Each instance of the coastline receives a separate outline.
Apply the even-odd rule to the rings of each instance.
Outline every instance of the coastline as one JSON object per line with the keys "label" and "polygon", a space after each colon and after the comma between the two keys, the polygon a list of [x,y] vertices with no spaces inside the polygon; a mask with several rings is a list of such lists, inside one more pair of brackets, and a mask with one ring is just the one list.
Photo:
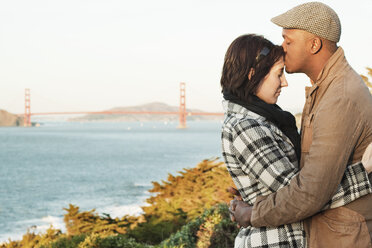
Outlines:
{"label": "coastline", "polygon": [[[64,233],[66,233],[66,228],[65,224],[63,220],[63,216],[66,212],[62,208],[65,208],[69,206],[61,206],[61,210],[61,215],[57,216],[52,216],[50,215],[42,217],[38,219],[32,219],[19,221],[15,223],[16,228],[13,232],[7,233],[0,233],[0,245],[6,242],[8,242],[10,238],[12,241],[17,240],[21,240],[23,235],[29,230],[37,234],[45,233],[46,230],[52,225],[54,228],[59,229]],[[120,205],[109,205],[105,207],[96,208],[96,212],[101,215],[105,214],[109,214],[113,218],[119,218],[125,215],[138,216],[143,213],[142,206],[147,206],[146,202],[144,201],[147,196],[143,196],[144,200],[140,203],[136,204]],[[87,211],[91,209],[82,209],[82,211]]]}
{"label": "coastline", "polygon": [[116,210],[121,209],[122,215],[132,213],[132,209],[143,205],[144,199],[150,197],[148,190],[152,188],[152,181],[159,182],[167,177],[168,173],[175,175],[184,168],[191,168],[205,158],[212,158],[220,154],[220,121],[189,121],[187,129],[177,129],[177,122],[164,124],[163,122],[145,122],[142,126],[140,122],[112,123],[49,123],[38,128],[22,128],[8,127],[0,128],[0,139],[4,140],[0,145],[0,156],[4,165],[0,167],[0,173],[8,176],[0,178],[3,189],[0,193],[1,204],[0,223],[1,241],[8,241],[9,236],[13,240],[27,232],[27,228],[36,225],[40,228],[53,224],[56,228],[66,212],[62,208],[68,208],[70,203],[80,207],[83,211],[95,208],[99,214],[108,213],[114,217]]}

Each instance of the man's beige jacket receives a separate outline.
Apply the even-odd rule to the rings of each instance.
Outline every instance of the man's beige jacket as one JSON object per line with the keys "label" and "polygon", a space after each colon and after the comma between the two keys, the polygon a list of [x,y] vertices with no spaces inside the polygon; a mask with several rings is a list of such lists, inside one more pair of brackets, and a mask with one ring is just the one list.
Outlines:
{"label": "man's beige jacket", "polygon": [[[340,46],[327,63],[312,86],[306,89],[306,102],[303,110],[301,131],[302,143],[301,172],[291,181],[290,185],[271,195],[259,197],[255,203],[252,214],[252,225],[256,227],[265,226],[277,226],[306,219],[306,228],[310,247],[371,247],[372,227],[372,194],[367,195],[345,206],[318,213],[336,191],[347,165],[360,161],[367,146],[372,140],[372,96],[361,78],[350,66],[346,60],[343,50]],[[371,174],[369,180],[372,181]]]}

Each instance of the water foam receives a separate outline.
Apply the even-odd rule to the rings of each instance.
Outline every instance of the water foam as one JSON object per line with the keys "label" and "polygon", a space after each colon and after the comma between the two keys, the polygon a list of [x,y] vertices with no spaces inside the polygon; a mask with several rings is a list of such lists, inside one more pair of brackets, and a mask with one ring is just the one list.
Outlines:
{"label": "water foam", "polygon": [[63,217],[59,217],[53,216],[48,215],[39,219],[31,219],[17,222],[14,224],[18,227],[14,229],[11,232],[2,234],[0,236],[0,244],[4,242],[6,242],[10,240],[18,240],[22,239],[22,236],[29,230],[30,232],[38,234],[47,232],[45,231],[52,226],[56,229],[60,229],[62,232],[66,232],[66,229],[63,221]]}
{"label": "water foam", "polygon": [[134,186],[137,187],[151,187],[154,186],[150,183],[134,183]]}
{"label": "water foam", "polygon": [[130,205],[126,205],[116,206],[118,205],[113,206],[109,206],[101,208],[98,208],[97,211],[99,213],[104,213],[108,214],[113,218],[120,217],[118,218],[125,216],[123,215],[128,215],[137,216],[141,215],[143,212],[142,208],[137,204],[132,204]]}

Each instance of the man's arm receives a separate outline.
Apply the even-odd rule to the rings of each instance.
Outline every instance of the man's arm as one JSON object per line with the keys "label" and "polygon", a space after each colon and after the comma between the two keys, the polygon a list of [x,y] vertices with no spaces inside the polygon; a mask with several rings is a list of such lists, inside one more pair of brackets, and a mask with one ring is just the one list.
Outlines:
{"label": "man's arm", "polygon": [[336,193],[332,196],[331,200],[322,208],[322,211],[327,209],[331,209],[343,206],[348,204],[365,195],[372,193],[372,188],[371,184],[369,180],[367,168],[360,161],[354,164],[348,165],[344,174],[341,182],[337,189]]}
{"label": "man's arm", "polygon": [[[368,174],[372,169],[372,143],[365,152],[362,159],[363,163],[359,162],[351,165],[348,165],[343,177],[341,183],[338,187],[336,194],[333,195],[331,200],[322,208],[322,212],[324,210],[338,207],[343,206],[365,195],[372,193],[372,187],[369,181]],[[237,222],[241,226],[246,227],[251,224],[250,222],[252,211],[252,207],[243,201],[240,197],[235,197],[230,203],[231,220]],[[237,191],[230,190],[233,195],[237,195]]]}
{"label": "man's arm", "polygon": [[372,142],[371,142],[366,149],[364,153],[362,158],[362,162],[365,168],[368,173],[368,174],[372,172]]}
{"label": "man's arm", "polygon": [[[303,167],[298,175],[294,177],[289,185],[270,195],[258,197],[253,208],[251,222],[254,227],[266,226],[277,226],[302,220],[316,213],[322,209],[335,193],[343,175],[351,154],[355,146],[362,123],[356,121],[359,113],[355,105],[343,97],[341,92],[340,96],[326,102],[320,108],[313,121],[313,137],[311,146]],[[351,126],[355,126],[353,130],[347,129]]]}

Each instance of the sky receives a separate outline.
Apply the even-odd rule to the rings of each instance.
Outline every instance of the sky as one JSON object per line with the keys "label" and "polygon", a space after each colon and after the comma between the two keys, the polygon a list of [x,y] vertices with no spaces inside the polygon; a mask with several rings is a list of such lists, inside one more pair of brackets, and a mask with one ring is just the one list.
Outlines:
{"label": "sky", "polygon": [[[264,0],[260,1],[240,0],[139,0],[135,1],[115,0],[14,0],[0,2],[0,108],[13,113],[24,113],[24,89],[31,88],[31,112],[99,111],[122,106],[132,106],[157,101],[177,106],[179,102],[179,82],[186,82],[186,104],[188,108],[195,108],[211,112],[222,112],[220,80],[224,56],[227,49],[231,42],[240,35],[250,33],[261,34],[276,44],[282,44],[281,28],[271,23],[270,19],[305,1],[293,0]],[[338,1],[321,1],[332,7],[339,15],[342,26],[342,34],[339,44],[345,51],[346,58],[356,71],[361,74],[366,74],[366,67],[372,67],[372,43],[371,20],[372,0]],[[301,112],[305,99],[304,87],[311,85],[305,75],[297,74],[287,75],[289,88],[283,89],[278,104],[293,113]]]}

